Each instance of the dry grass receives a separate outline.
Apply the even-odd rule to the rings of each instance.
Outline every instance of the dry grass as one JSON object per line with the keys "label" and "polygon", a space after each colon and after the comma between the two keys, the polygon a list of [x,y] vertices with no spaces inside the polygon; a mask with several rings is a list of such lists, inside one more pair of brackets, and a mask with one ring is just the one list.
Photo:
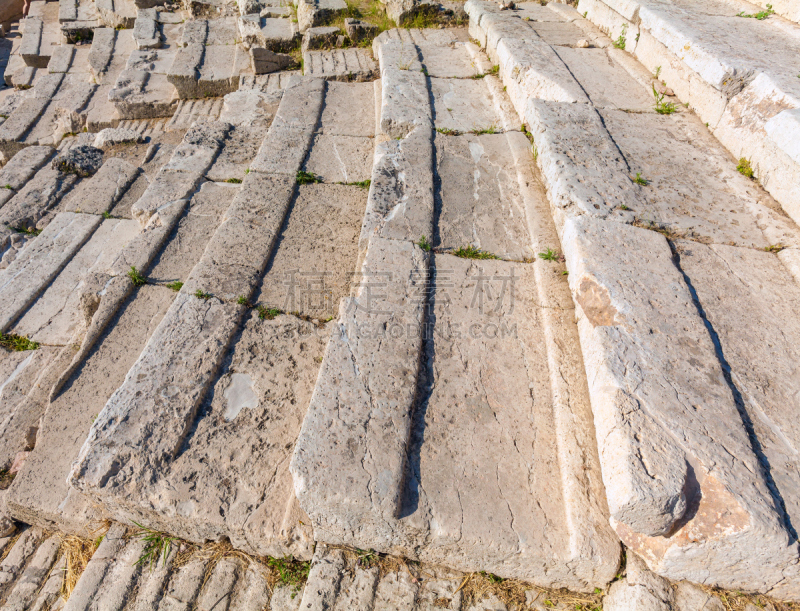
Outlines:
{"label": "dry grass", "polygon": [[0,554],[0,563],[5,560],[8,555],[13,547],[24,531],[20,528],[11,538],[11,539],[5,547]]}
{"label": "dry grass", "polygon": [[464,605],[470,606],[487,597],[493,595],[509,607],[520,609],[528,609],[526,591],[536,592],[534,601],[538,602],[548,607],[555,607],[559,605],[566,605],[578,611],[598,611],[602,609],[602,593],[592,594],[580,594],[564,589],[551,589],[543,588],[515,579],[504,579],[488,573],[480,572],[466,575],[459,589],[462,593]]}
{"label": "dry grass", "polygon": [[748,605],[752,605],[759,609],[763,609],[767,611],[800,611],[800,603],[795,603],[781,602],[773,599],[767,596],[755,594],[749,594],[733,591],[728,591],[707,587],[702,588],[709,594],[713,595],[721,601],[726,611],[744,611]]}
{"label": "dry grass", "polygon": [[64,600],[68,600],[87,565],[100,543],[103,535],[93,538],[85,538],[73,535],[69,535],[62,538],[59,555],[64,555],[66,560],[66,568],[61,593]]}

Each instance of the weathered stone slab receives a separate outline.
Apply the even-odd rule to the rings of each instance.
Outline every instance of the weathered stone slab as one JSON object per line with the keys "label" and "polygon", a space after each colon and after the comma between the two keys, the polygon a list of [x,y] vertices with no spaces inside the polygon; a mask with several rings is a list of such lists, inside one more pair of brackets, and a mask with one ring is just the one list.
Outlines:
{"label": "weathered stone slab", "polygon": [[106,577],[115,566],[115,558],[122,550],[125,544],[125,526],[120,524],[113,524],[108,531],[87,565],[82,576],[64,607],[64,611],[88,611],[91,607],[92,602]]}
{"label": "weathered stone slab", "polygon": [[313,174],[328,183],[353,183],[362,182],[370,179],[373,159],[374,139],[370,138],[345,136],[336,136],[323,134],[315,136],[309,156],[305,164],[305,170]]}
{"label": "weathered stone slab", "polygon": [[238,22],[239,30],[243,43],[250,47],[263,47],[277,53],[291,51],[297,47],[300,40],[299,27],[292,19],[272,17],[262,17],[257,14],[249,14],[240,17]]}
{"label": "weathered stone slab", "polygon": [[[561,229],[571,288],[578,308],[578,326],[592,401],[602,469],[613,524],[624,543],[642,555],[652,568],[667,577],[760,588],[777,585],[785,567],[796,563],[797,555],[760,469],[715,348],[681,271],[673,264],[671,251],[663,237],[654,232],[584,216],[566,219]],[[743,543],[756,536],[760,543]]]}
{"label": "weathered stone slab", "polygon": [[174,172],[161,170],[155,177],[139,200],[131,207],[131,215],[145,227],[153,214],[161,208],[172,204],[177,201],[189,199],[203,181],[202,173],[190,172]]}
{"label": "weathered stone slab", "polygon": [[252,70],[255,75],[263,75],[282,70],[292,64],[294,60],[288,55],[280,53],[276,53],[268,49],[259,47],[251,47],[250,52]]}
{"label": "weathered stone slab", "polygon": [[301,51],[305,54],[308,50],[330,49],[336,47],[338,37],[340,34],[340,28],[335,26],[322,26],[318,27],[313,27],[306,30],[303,35],[301,46]]}
{"label": "weathered stone slab", "polygon": [[393,138],[404,138],[417,127],[424,129],[431,127],[432,119],[426,79],[423,74],[404,70],[385,68],[382,73],[381,131]]}
{"label": "weathered stone slab", "polygon": [[[50,58],[49,54],[50,49],[42,49],[41,43],[42,39],[43,23],[41,18],[30,16],[23,21],[22,27],[23,39],[19,49],[19,53],[27,65],[36,68],[46,68]],[[40,55],[40,53],[48,53],[47,55]]]}
{"label": "weathered stone slab", "polygon": [[497,51],[501,74],[508,89],[508,94],[519,114],[523,117],[528,100],[539,99],[553,102],[578,103],[584,104],[589,101],[586,94],[553,49],[547,43],[505,38],[498,43]]}
{"label": "weathered stone slab", "polygon": [[5,331],[33,301],[61,270],[100,224],[101,218],[88,215],[69,213],[59,213],[34,241],[30,243],[11,265],[0,273],[0,330]]}
{"label": "weathered stone slab", "polygon": [[93,142],[93,146],[97,148],[102,148],[108,146],[113,146],[119,144],[139,144],[145,141],[145,137],[141,133],[136,130],[127,128],[105,128],[98,133]]}
{"label": "weathered stone slab", "polygon": [[186,282],[193,268],[201,258],[207,245],[217,230],[238,190],[235,185],[220,185],[206,181],[192,197],[185,214],[181,217],[169,240],[153,262],[147,277],[154,281],[163,283],[179,281]]}
{"label": "weathered stone slab", "polygon": [[50,167],[44,167],[0,210],[0,219],[5,224],[15,228],[34,229],[45,214],[56,206],[64,195],[78,179],[74,174],[64,174]]}
{"label": "weathered stone slab", "polygon": [[328,51],[308,51],[303,54],[304,62],[304,74],[308,76],[317,77],[329,80],[337,80],[347,82],[360,82],[369,81],[377,78],[379,74],[377,65],[368,49],[358,48],[347,48]]}
{"label": "weathered stone slab", "polygon": [[108,275],[110,266],[120,252],[141,230],[139,223],[133,220],[109,219],[102,222],[88,241],[72,258],[56,279],[51,282],[44,292],[16,323],[13,328],[15,333],[27,336],[43,344],[56,345],[65,345],[69,343],[80,343],[80,338],[85,331],[91,318],[82,308],[82,297],[91,274]]}
{"label": "weathered stone slab", "polygon": [[325,90],[325,82],[319,79],[292,79],[286,89],[271,127],[252,165],[251,170],[264,173],[294,176],[305,158],[320,116]]}
{"label": "weathered stone slab", "polygon": [[44,537],[44,533],[40,528],[34,527],[30,527],[23,531],[5,558],[0,566],[0,587],[7,588],[9,584],[13,583],[22,572],[27,562],[35,552]]}
{"label": "weathered stone slab", "polygon": [[361,42],[371,40],[377,36],[379,32],[378,26],[363,20],[351,18],[346,18],[344,22],[344,26],[348,37],[353,43],[357,44]]}
{"label": "weathered stone slab", "polygon": [[59,535],[53,535],[44,541],[38,548],[23,572],[6,598],[4,605],[11,611],[21,611],[28,608],[33,602],[51,571],[51,568],[56,560],[61,541]]}
{"label": "weathered stone slab", "polygon": [[225,95],[223,107],[219,117],[219,121],[228,123],[237,127],[250,128],[269,128],[276,113],[282,96],[282,92],[267,93],[252,89],[239,89],[241,90]]}
{"label": "weathered stone slab", "polygon": [[49,576],[39,591],[33,603],[29,608],[29,611],[44,611],[55,608],[60,595],[66,570],[66,556],[62,554],[53,567]]}
{"label": "weathered stone slab", "polygon": [[325,25],[340,15],[344,14],[348,10],[348,6],[344,0],[299,0],[297,4],[297,15],[298,23],[301,33],[309,28]]}
{"label": "weathered stone slab", "polygon": [[73,45],[60,45],[54,49],[47,67],[49,73],[66,73],[69,69],[71,65],[75,49]]}
{"label": "weathered stone slab", "polygon": [[[631,207],[640,223],[667,229],[675,235],[694,239],[763,249],[773,243],[759,228],[783,216],[757,203],[766,196],[757,185],[736,171],[729,155],[711,135],[697,118],[687,113],[669,116],[605,110],[601,113],[606,129],[631,166],[629,175],[633,178],[638,173],[650,183],[638,189],[639,208]],[[702,159],[702,171],[697,164],[697,159]],[[759,223],[754,222],[759,216],[764,219]],[[782,238],[784,244],[792,243]]]}
{"label": "weathered stone slab", "polygon": [[280,245],[271,262],[260,289],[260,301],[287,312],[298,312],[323,321],[337,314],[340,300],[349,293],[358,254],[358,237],[367,196],[365,189],[335,185],[300,185],[285,227],[280,235]]}
{"label": "weathered stone slab", "polygon": [[221,224],[209,243],[199,263],[192,271],[183,290],[190,294],[198,290],[210,293],[224,299],[235,300],[240,296],[250,299],[257,280],[262,274],[272,251],[292,200],[295,187],[294,178],[279,176],[267,176],[254,172],[247,174],[242,187],[225,215]]}
{"label": "weathered stone slab", "polygon": [[[793,416],[800,393],[796,387],[798,383],[798,331],[793,315],[800,300],[800,288],[777,257],[767,252],[724,245],[706,245],[678,240],[677,245],[682,270],[689,279],[704,313],[720,343],[720,348],[731,371],[732,380],[743,401],[752,435],[756,436],[759,460],[768,467],[768,480],[787,515],[787,523],[795,527],[800,519],[800,479],[794,450],[800,438],[797,422]],[[789,580],[780,587],[783,597],[795,597],[797,583]]]}
{"label": "weathered stone slab", "polygon": [[89,55],[89,64],[92,74],[97,78],[106,71],[109,66],[114,51],[114,47],[116,40],[116,31],[112,28],[98,28],[94,30],[91,49]]}
{"label": "weathered stone slab", "polygon": [[159,48],[162,44],[160,31],[154,13],[154,9],[148,9],[153,12],[153,16],[149,16],[146,11],[140,10],[133,29],[133,35],[137,49],[142,49]]}
{"label": "weathered stone slab", "polygon": [[198,596],[195,607],[198,611],[214,611],[218,609],[227,609],[230,604],[233,589],[238,577],[239,565],[234,558],[223,558],[216,563]]}
{"label": "weathered stone slab", "polygon": [[328,81],[326,85],[325,101],[320,120],[319,134],[370,137],[375,137],[375,99],[373,83],[343,83],[336,81]]}
{"label": "weathered stone slab", "polygon": [[[428,255],[411,242],[372,237],[360,275],[360,284],[351,298],[342,300],[339,317],[328,345],[319,378],[292,459],[291,468],[298,500],[313,520],[316,536],[332,542],[341,542],[357,531],[372,533],[387,546],[385,522],[395,517],[401,499],[405,454],[417,376],[417,365],[422,343],[421,331],[424,303],[420,291],[427,285]],[[335,405],[347,405],[347,410],[339,411]]]}
{"label": "weathered stone slab", "polygon": [[[102,501],[104,506],[116,515],[139,520],[147,506],[142,504],[141,486],[153,476],[153,468],[173,461],[192,426],[199,407],[218,371],[227,348],[245,310],[241,305],[224,303],[214,298],[200,298],[180,292],[121,386],[111,397],[93,425],[70,476],[72,485]],[[146,422],[162,421],[167,413],[173,418],[172,424],[154,434]],[[147,513],[147,522],[154,525],[162,518],[156,513]],[[126,487],[132,492],[132,497],[122,492]],[[180,396],[179,402],[166,398]],[[151,389],[145,392],[142,383]]]}
{"label": "weathered stone slab", "polygon": [[[498,118],[485,79],[476,80],[468,79],[449,79],[431,78],[429,81],[436,111],[434,117],[434,123],[437,130],[462,133],[491,129],[499,131],[503,126],[498,125]],[[518,129],[519,125],[514,126]]]}
{"label": "weathered stone slab", "polygon": [[439,214],[437,230],[439,239],[437,246],[450,250],[470,245],[505,259],[522,260],[535,258],[527,228],[524,205],[519,187],[516,168],[507,162],[512,157],[506,134],[450,136],[437,134],[434,143],[437,156],[437,173],[441,182],[437,193]]}
{"label": "weathered stone slab", "polygon": [[0,171],[0,186],[9,188],[14,191],[20,191],[36,172],[40,168],[51,158],[55,151],[52,147],[38,146],[33,146],[20,150]]}
{"label": "weathered stone slab", "polygon": [[416,242],[423,236],[431,237],[433,232],[434,196],[433,173],[433,130],[419,128],[401,140],[389,140],[378,144],[375,148],[375,157],[368,201],[359,241],[359,249],[363,254],[373,237],[411,241]]}
{"label": "weathered stone slab", "polygon": [[177,96],[174,88],[165,75],[147,72],[143,70],[124,70],[119,75],[113,89],[108,93],[109,100],[113,103],[121,119],[142,119],[172,116],[177,103]]}
{"label": "weathered stone slab", "polygon": [[480,73],[476,65],[472,55],[467,48],[468,43],[454,42],[449,45],[443,45],[435,43],[425,42],[416,45],[420,53],[423,66],[427,74],[432,77],[449,78],[470,78]]}
{"label": "weathered stone slab", "polygon": [[199,591],[203,584],[207,561],[199,558],[191,558],[187,563],[176,570],[171,577],[166,591],[158,606],[159,611],[189,611]]}
{"label": "weathered stone slab", "polygon": [[237,583],[237,588],[231,600],[231,608],[246,611],[260,611],[269,606],[271,592],[265,575],[265,571],[256,563],[252,563],[244,570]]}
{"label": "weathered stone slab", "polygon": [[[175,297],[175,292],[163,287],[145,286],[136,290],[133,297],[123,304],[97,346],[84,357],[63,390],[52,397],[39,432],[36,445],[9,489],[8,506],[13,516],[26,522],[56,527],[63,532],[79,534],[85,533],[86,524],[107,518],[102,509],[67,484],[67,475],[94,420],[112,394],[124,382],[125,377]],[[130,280],[122,278],[129,288]]]}
{"label": "weathered stone slab", "polygon": [[622,66],[613,60],[606,49],[575,49],[567,47],[558,47],[555,51],[584,90],[590,101],[595,107],[642,112],[652,112],[655,104],[653,94],[631,77]]}

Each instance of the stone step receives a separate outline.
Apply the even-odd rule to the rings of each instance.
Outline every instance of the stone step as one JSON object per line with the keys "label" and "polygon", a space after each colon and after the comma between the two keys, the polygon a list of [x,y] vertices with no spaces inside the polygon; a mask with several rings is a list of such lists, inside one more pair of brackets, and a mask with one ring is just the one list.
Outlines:
{"label": "stone step", "polygon": [[[308,521],[297,506],[287,468],[288,459],[316,373],[326,334],[313,323],[283,316],[267,322],[239,303],[239,296],[249,302],[276,244],[295,189],[295,176],[305,151],[300,151],[298,160],[284,157],[272,158],[274,140],[286,132],[315,130],[323,102],[324,82],[310,79],[288,86],[258,157],[271,160],[272,175],[262,173],[257,158],[199,262],[194,267],[178,297],[119,390],[110,399],[82,451],[72,481],[119,517],[140,520],[198,542],[228,536],[237,546],[257,554],[310,556],[312,543]],[[171,423],[146,439],[138,439],[139,426],[130,427],[111,414],[126,413],[128,423],[166,416],[155,404],[148,408],[140,401],[138,385],[148,380],[152,387],[173,386],[176,378],[184,379],[190,393],[171,409]],[[229,455],[226,449],[235,438],[238,445],[250,437],[249,449],[237,457],[229,456],[192,491],[181,484],[202,468],[209,452]],[[100,473],[107,469],[107,441],[114,443],[116,456],[129,455],[128,468],[109,479]],[[152,494],[160,497],[159,505],[183,507],[181,521],[171,520],[141,503]],[[286,422],[276,427],[264,449],[260,422]],[[149,453],[145,447],[163,457],[155,481],[151,470],[155,463],[140,460]],[[176,495],[160,493],[147,482],[174,481]],[[252,357],[268,351],[287,355],[268,364]],[[221,514],[219,507],[235,502],[239,509]],[[243,473],[272,473],[268,477],[251,480]],[[143,377],[133,373],[143,367],[152,372]],[[260,405],[270,408],[267,413],[255,409]],[[242,482],[232,490],[228,482]],[[145,394],[157,399],[160,391]]]}
{"label": "stone step", "polygon": [[353,81],[360,82],[373,80],[378,77],[378,67],[369,50],[362,48],[349,48],[317,51],[307,51],[303,53],[304,67],[304,74],[309,76],[322,78],[328,80],[335,80],[349,82]]}
{"label": "stone step", "polygon": [[[594,49],[552,47],[564,63],[528,63],[532,49],[544,56],[542,42],[525,40],[530,26],[517,16],[498,18],[494,5],[472,1],[468,3],[472,27],[478,26],[501,59],[501,76],[512,92],[512,99],[529,126],[567,264],[594,414],[603,476],[613,525],[625,544],[639,553],[653,570],[667,577],[767,591],[790,598],[796,597],[797,546],[793,541],[793,483],[785,455],[794,433],[765,393],[745,399],[742,388],[753,388],[752,366],[735,360],[737,342],[751,335],[741,323],[731,336],[736,316],[763,318],[758,328],[768,335],[773,314],[755,314],[757,297],[725,302],[733,313],[713,319],[708,312],[720,302],[718,276],[743,260],[749,261],[738,294],[753,294],[760,273],[772,264],[771,290],[793,299],[795,280],[791,274],[800,232],[762,189],[735,171],[735,163],[692,113],[621,112],[637,96],[626,93],[640,83],[634,66],[619,62],[631,78],[614,66],[618,88],[602,90],[602,75],[619,60],[609,49],[605,68]],[[791,357],[774,352],[768,359],[771,372],[793,369]],[[748,401],[759,402],[759,423],[769,420],[769,432],[756,426]],[[562,92],[573,90],[576,82],[586,97],[567,103]],[[768,251],[778,243],[788,246],[780,259]],[[752,558],[753,547],[764,550],[767,557]],[[692,359],[686,362],[686,346],[691,346]],[[578,67],[593,64],[593,73]],[[527,73],[515,67],[533,65]],[[772,257],[759,261],[758,252]],[[703,156],[702,169],[694,160]]]}
{"label": "stone step", "polygon": [[257,14],[242,15],[238,20],[238,29],[242,42],[249,47],[262,47],[277,53],[287,53],[299,47],[301,38],[298,25],[290,18],[262,17]]}
{"label": "stone step", "polygon": [[[800,84],[797,78],[797,63],[790,60],[776,59],[771,51],[776,45],[789,50],[788,58],[800,51],[800,26],[776,15],[763,19],[748,19],[741,16],[760,13],[764,4],[714,2],[701,8],[696,3],[686,0],[664,5],[646,0],[624,3],[614,0],[588,0],[581,8],[589,19],[615,39],[626,29],[624,49],[667,85],[707,123],[714,134],[735,157],[749,159],[761,184],[773,195],[796,222],[800,222],[800,196],[789,185],[796,183],[800,174],[800,154],[796,148],[797,135],[800,131]],[[777,12],[797,21],[797,7],[776,2]]]}
{"label": "stone step", "polygon": [[223,103],[221,99],[216,98],[205,100],[179,100],[174,114],[165,127],[166,131],[175,131],[188,129],[197,121],[210,122],[218,120],[222,111]]}
{"label": "stone step", "polygon": [[240,74],[249,70],[250,64],[250,55],[244,47],[237,43],[238,34],[237,21],[231,17],[213,20],[197,19],[185,23],[181,44],[167,73],[168,80],[176,88],[179,99],[202,98],[210,96],[222,96],[238,89]]}
{"label": "stone step", "polygon": [[104,25],[109,28],[127,29],[134,28],[137,17],[137,8],[134,0],[96,0],[95,4],[97,12]]}

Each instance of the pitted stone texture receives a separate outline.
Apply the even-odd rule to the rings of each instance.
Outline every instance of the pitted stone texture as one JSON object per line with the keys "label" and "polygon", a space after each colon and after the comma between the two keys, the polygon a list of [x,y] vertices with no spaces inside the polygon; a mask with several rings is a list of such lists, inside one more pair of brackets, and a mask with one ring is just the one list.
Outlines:
{"label": "pitted stone texture", "polygon": [[28,181],[32,178],[36,171],[44,165],[54,153],[53,147],[39,146],[32,146],[21,150],[15,155],[11,159],[0,171],[0,186],[5,187],[9,187],[14,191],[18,191],[23,188]]}
{"label": "pitted stone texture", "polygon": [[449,78],[471,78],[481,73],[473,58],[473,55],[467,47],[472,44],[458,41],[446,45],[436,42],[418,42],[416,46],[420,53],[421,61],[426,72],[430,77]]}
{"label": "pitted stone texture", "polygon": [[176,293],[163,287],[145,286],[136,290],[132,297],[121,305],[106,333],[100,337],[96,347],[87,355],[63,389],[54,397],[49,405],[37,438],[37,443],[8,491],[8,507],[17,519],[85,536],[85,524],[108,517],[99,507],[67,484],[67,475],[93,422],[113,392],[119,387],[174,298]]}
{"label": "pitted stone texture", "polygon": [[239,91],[228,94],[224,97],[224,101],[219,120],[238,127],[255,128],[269,128],[276,113],[282,96],[282,91],[271,93],[267,93],[252,89],[240,89]]}
{"label": "pitted stone texture", "polygon": [[120,73],[113,88],[109,92],[108,96],[122,119],[142,119],[162,117],[171,117],[175,110],[177,103],[177,97],[175,89],[167,79],[166,75],[151,72],[139,69],[127,69]]}
{"label": "pitted stone texture", "polygon": [[626,577],[612,584],[603,600],[603,608],[608,611],[673,611],[674,593],[670,583],[666,580],[650,572],[642,560],[634,554],[629,553],[627,557],[626,570]]}
{"label": "pitted stone texture", "polygon": [[373,83],[343,83],[335,81],[328,81],[326,86],[325,101],[320,120],[319,133],[330,135],[375,137],[375,96]]}
{"label": "pitted stone texture", "polygon": [[103,152],[99,149],[89,146],[77,146],[59,154],[53,161],[51,165],[55,169],[60,171],[65,174],[72,174],[83,178],[91,176],[101,167],[103,159]]}
{"label": "pitted stone texture", "polygon": [[796,528],[800,521],[800,472],[794,450],[800,443],[800,428],[794,415],[800,395],[797,348],[800,344],[798,326],[793,315],[800,301],[800,288],[775,255],[767,252],[724,245],[705,245],[679,240],[677,244],[681,268],[690,279],[700,304],[720,343],[720,348],[731,371],[733,382],[741,395],[749,421],[757,439],[762,463],[769,465],[769,473],[781,504],[788,515],[787,523]]}
{"label": "pitted stone texture", "polygon": [[87,322],[81,303],[91,274],[109,275],[109,267],[121,250],[141,231],[141,227],[135,220],[109,219],[102,222],[88,241],[72,258],[59,275],[13,327],[15,333],[27,336],[40,343],[54,345],[64,345],[79,342],[91,318]]}
{"label": "pitted stone texture", "polygon": [[200,172],[173,172],[162,170],[155,177],[139,200],[131,207],[131,215],[145,227],[154,213],[165,206],[171,205],[177,201],[189,199],[204,180]]}
{"label": "pitted stone texture", "polygon": [[91,236],[102,220],[100,217],[70,213],[59,213],[36,239],[24,249],[23,253],[5,270],[0,271],[0,330],[5,331],[55,277],[84,243]]}
{"label": "pitted stone texture", "polygon": [[297,7],[297,17],[300,30],[304,32],[309,28],[325,25],[340,15],[346,13],[348,6],[344,0],[298,0]]}
{"label": "pitted stone texture", "polygon": [[358,255],[358,237],[367,197],[366,190],[358,187],[337,185],[300,185],[289,216],[279,239],[277,250],[264,277],[258,301],[287,312],[297,312],[322,320],[333,317],[338,311],[340,300],[349,294]]}
{"label": "pitted stone texture", "polygon": [[292,57],[286,54],[276,53],[268,49],[259,47],[252,47],[250,50],[251,64],[253,73],[257,75],[262,75],[280,71],[290,66],[293,62]]}
{"label": "pitted stone texture", "polygon": [[333,26],[323,26],[321,27],[314,27],[310,28],[304,32],[301,47],[301,51],[305,53],[310,50],[326,49],[330,49],[336,46],[338,37],[340,33],[340,28]]}
{"label": "pitted stone texture", "polygon": [[59,203],[64,195],[77,181],[77,177],[72,174],[65,175],[60,172],[49,167],[44,167],[30,180],[24,186],[0,211],[0,220],[7,226],[22,229],[34,229],[42,218]]}
{"label": "pitted stone texture", "polygon": [[378,26],[368,22],[357,19],[350,18],[346,18],[344,22],[345,31],[352,42],[357,44],[363,41],[371,40],[380,33]]}
{"label": "pitted stone texture", "polygon": [[256,14],[249,14],[241,17],[238,22],[239,30],[243,43],[252,49],[262,47],[276,53],[289,52],[299,45],[300,37],[298,25],[291,19],[270,17],[262,17]]}
{"label": "pitted stone texture", "polygon": [[437,134],[434,143],[437,159],[439,213],[436,246],[449,250],[470,245],[505,259],[522,260],[535,258],[526,224],[525,209],[520,192],[516,168],[508,162],[512,157],[508,141],[509,137],[525,137],[518,133],[509,134],[449,136]]}
{"label": "pitted stone texture", "polygon": [[401,69],[388,68],[383,70],[381,88],[382,99],[381,108],[381,131],[393,138],[404,138],[416,128],[424,129],[430,129],[432,121],[426,78],[423,74]]}

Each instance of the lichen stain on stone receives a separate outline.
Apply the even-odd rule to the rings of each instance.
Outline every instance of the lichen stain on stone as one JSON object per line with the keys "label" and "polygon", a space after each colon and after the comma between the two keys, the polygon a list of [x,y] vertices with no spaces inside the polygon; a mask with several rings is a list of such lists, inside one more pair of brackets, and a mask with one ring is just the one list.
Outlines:
{"label": "lichen stain on stone", "polygon": [[620,324],[621,320],[617,320],[618,312],[612,304],[608,290],[604,287],[599,285],[593,278],[585,277],[580,282],[577,295],[577,300],[588,320],[594,327],[601,326],[614,326]]}

